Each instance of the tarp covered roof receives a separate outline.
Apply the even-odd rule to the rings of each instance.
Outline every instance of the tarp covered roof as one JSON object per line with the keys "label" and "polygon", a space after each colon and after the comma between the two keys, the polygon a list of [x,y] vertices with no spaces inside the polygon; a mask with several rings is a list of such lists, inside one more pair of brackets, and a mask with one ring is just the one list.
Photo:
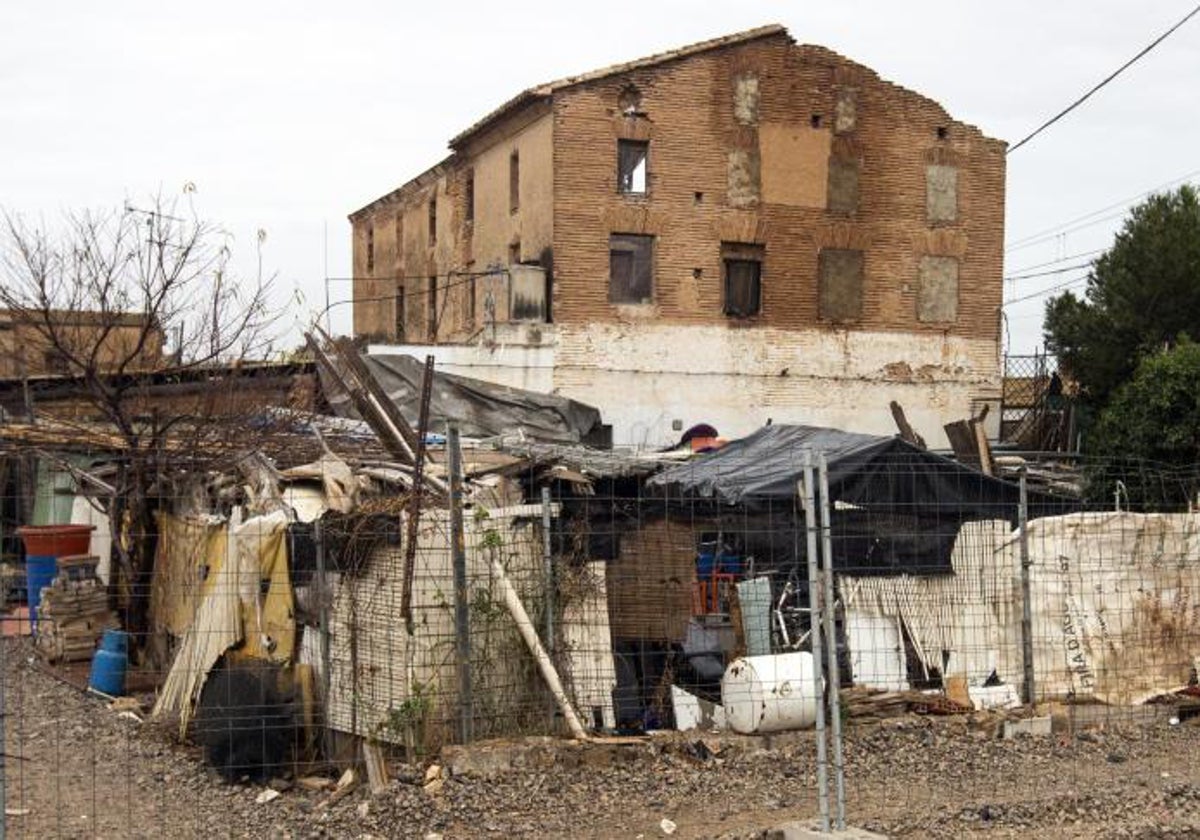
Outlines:
{"label": "tarp covered roof", "polygon": [[[818,452],[826,456],[832,512],[832,542],[835,568],[857,574],[942,574],[951,572],[951,553],[962,523],[975,520],[1003,520],[1015,525],[1021,491],[1017,484],[988,476],[975,469],[910,444],[897,437],[882,437],[811,426],[770,425],[709,455],[668,468],[648,480],[649,486],[660,488],[670,502],[703,499],[740,506],[747,514],[764,513],[769,530],[783,505],[792,510],[808,451],[816,464]],[[1034,493],[1029,494],[1030,517],[1065,512],[1078,503]]]}
{"label": "tarp covered roof", "polygon": [[666,469],[650,479],[648,484],[666,489],[670,494],[711,498],[732,504],[751,504],[794,497],[803,472],[806,452],[824,453],[828,467],[831,499],[856,505],[892,507],[953,506],[957,512],[994,517],[1000,508],[1017,506],[1020,491],[1016,484],[984,475],[978,470],[914,446],[898,437],[883,437],[814,426],[768,425],[712,454]]}
{"label": "tarp covered roof", "polygon": [[[500,385],[473,378],[435,371],[430,406],[430,431],[443,432],[448,419],[457,422],[461,433],[469,437],[488,437],[519,431],[536,440],[564,443],[579,443],[601,425],[601,414],[596,408],[564,397]],[[404,354],[363,356],[363,361],[376,380],[414,428],[417,424],[424,365],[417,358]],[[329,403],[337,415],[359,419],[350,398],[340,387],[328,381],[322,371],[322,383]]]}

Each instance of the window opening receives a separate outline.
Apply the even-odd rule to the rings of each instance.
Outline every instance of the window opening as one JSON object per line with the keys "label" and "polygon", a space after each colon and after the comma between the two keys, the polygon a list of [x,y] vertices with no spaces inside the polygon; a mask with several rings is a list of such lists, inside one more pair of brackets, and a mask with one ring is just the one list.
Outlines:
{"label": "window opening", "polygon": [[654,238],[650,236],[626,234],[612,234],[610,238],[610,268],[609,301],[615,303],[636,304],[651,302],[653,294],[653,282],[652,259]]}
{"label": "window opening", "polygon": [[649,143],[646,141],[618,140],[618,191],[622,193],[635,194],[644,194],[647,189],[647,168]]}

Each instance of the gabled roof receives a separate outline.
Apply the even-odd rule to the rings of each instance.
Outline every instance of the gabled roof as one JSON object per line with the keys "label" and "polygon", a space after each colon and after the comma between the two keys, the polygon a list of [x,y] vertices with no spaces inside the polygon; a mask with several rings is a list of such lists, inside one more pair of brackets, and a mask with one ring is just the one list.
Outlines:
{"label": "gabled roof", "polygon": [[613,65],[528,88],[486,115],[449,141],[452,148],[457,148],[468,139],[499,118],[525,105],[551,96],[555,91],[612,76],[659,65],[705,52],[768,37],[787,36],[787,29],[779,24],[772,24],[688,45],[631,61]]}

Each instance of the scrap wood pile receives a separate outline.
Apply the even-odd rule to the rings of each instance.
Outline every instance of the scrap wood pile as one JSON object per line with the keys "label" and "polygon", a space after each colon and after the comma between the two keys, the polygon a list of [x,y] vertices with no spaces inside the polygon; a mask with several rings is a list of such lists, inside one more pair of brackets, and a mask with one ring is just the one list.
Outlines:
{"label": "scrap wood pile", "polygon": [[974,711],[973,707],[961,704],[942,694],[928,694],[915,690],[889,691],[857,686],[842,689],[840,696],[846,716],[858,722],[869,723],[910,713],[932,715],[949,715],[966,714]]}
{"label": "scrap wood pile", "polygon": [[97,643],[105,630],[119,628],[117,617],[109,608],[105,587],[94,575],[75,580],[66,574],[58,574],[50,586],[43,588],[37,612],[36,650],[50,662],[86,661],[92,658]]}

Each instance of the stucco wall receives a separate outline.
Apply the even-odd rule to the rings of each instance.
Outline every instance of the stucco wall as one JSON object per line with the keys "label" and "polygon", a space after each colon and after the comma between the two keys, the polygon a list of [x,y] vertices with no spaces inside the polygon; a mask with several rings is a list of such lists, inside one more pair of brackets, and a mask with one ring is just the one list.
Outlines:
{"label": "stucco wall", "polygon": [[[507,267],[514,250],[518,261],[537,261],[553,241],[552,125],[547,108],[519,114],[413,182],[356,213],[352,219],[355,303],[354,333],[372,338],[416,342],[462,340],[476,333],[484,323],[485,297],[507,287],[500,277],[471,280],[469,274]],[[510,206],[510,161],[515,151],[519,161],[519,202],[515,212]],[[404,334],[396,330],[396,290],[404,287]],[[474,215],[468,219],[468,180],[474,179]],[[435,236],[430,236],[430,202],[436,202]],[[436,337],[429,328],[431,303],[436,304]],[[368,235],[373,237],[373,267],[368,262]],[[431,278],[436,278],[437,296],[430,295]]]}
{"label": "stucco wall", "polygon": [[[432,347],[371,347],[372,352],[434,353],[439,370],[534,390],[559,393],[597,407],[613,429],[614,444],[655,447],[678,441],[681,428],[707,421],[728,437],[744,436],[770,420],[831,426],[852,431],[889,435],[897,433],[888,404],[894,399],[902,405],[913,427],[934,447],[948,447],[942,424],[978,413],[982,403],[998,403],[1000,390],[994,344],[989,340],[930,334],[917,336],[902,332],[831,331],[822,329],[733,331],[714,326],[626,324],[560,325],[538,330],[538,345],[531,345],[523,332],[503,331],[495,344]],[[990,419],[1000,416],[993,404]]]}

